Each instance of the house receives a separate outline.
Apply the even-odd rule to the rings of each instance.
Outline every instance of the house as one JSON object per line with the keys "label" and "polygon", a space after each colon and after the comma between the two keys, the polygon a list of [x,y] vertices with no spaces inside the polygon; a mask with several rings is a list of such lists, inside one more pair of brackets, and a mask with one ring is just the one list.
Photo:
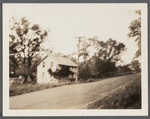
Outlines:
{"label": "house", "polygon": [[59,68],[64,67],[65,67],[69,68],[69,72],[70,71],[73,73],[68,76],[68,77],[72,78],[76,78],[77,66],[77,64],[68,58],[66,57],[62,57],[51,55],[47,55],[37,63],[37,83],[57,83],[59,82],[59,78],[58,77],[54,77],[54,75],[50,73],[49,74],[49,70],[51,70],[51,72],[56,72]]}

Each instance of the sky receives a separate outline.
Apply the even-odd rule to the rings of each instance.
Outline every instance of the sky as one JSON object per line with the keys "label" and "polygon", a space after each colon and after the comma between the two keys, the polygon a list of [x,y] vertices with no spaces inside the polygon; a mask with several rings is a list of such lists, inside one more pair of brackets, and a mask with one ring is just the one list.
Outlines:
{"label": "sky", "polygon": [[125,43],[127,50],[123,53],[122,58],[125,63],[126,64],[131,62],[134,56],[137,49],[137,46],[133,39],[129,39],[126,35],[130,32],[128,28],[131,22],[138,17],[135,13],[134,10],[139,10],[139,8],[138,4],[8,4],[7,8],[9,12],[9,18],[13,15],[19,18],[24,16],[28,18],[31,23],[36,23],[40,25],[41,26],[49,28],[51,30],[47,38],[47,39],[43,45],[48,48],[54,47],[54,52],[61,52],[66,55],[75,52],[77,52],[77,47],[78,39],[75,37],[83,36],[86,38],[91,38],[97,36],[99,41],[100,40],[102,41],[106,41],[110,38],[119,42]]}

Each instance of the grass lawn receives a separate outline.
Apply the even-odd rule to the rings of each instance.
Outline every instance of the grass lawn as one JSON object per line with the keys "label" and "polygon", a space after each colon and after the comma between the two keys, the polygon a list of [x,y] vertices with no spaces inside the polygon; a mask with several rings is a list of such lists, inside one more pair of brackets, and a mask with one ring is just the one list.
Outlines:
{"label": "grass lawn", "polygon": [[90,109],[141,109],[141,78],[137,78],[135,79],[130,82],[126,84],[120,89],[109,95],[101,100],[95,102],[91,104],[89,104],[87,108]]}
{"label": "grass lawn", "polygon": [[92,82],[94,81],[89,80],[85,82],[79,82],[79,81],[77,82],[73,81],[71,82],[66,80],[66,83],[65,80],[63,80],[61,81],[57,84],[50,84],[48,83],[38,84],[26,83],[28,84],[14,83],[10,84],[9,91],[9,96],[14,96],[23,94],[33,92],[42,90],[52,88],[61,86],[66,85],[70,85],[78,83],[83,83]]}
{"label": "grass lawn", "polygon": [[9,96],[12,96],[19,95],[32,92],[37,91],[39,91],[45,89],[56,87],[60,86],[65,85],[69,85],[69,83],[67,81],[66,84],[64,83],[66,82],[61,82],[57,84],[51,84],[47,83],[41,84],[34,84],[30,83],[26,84],[11,84],[9,88]]}
{"label": "grass lawn", "polygon": [[12,96],[19,95],[32,92],[37,91],[38,91],[50,88],[61,86],[66,85],[70,85],[78,83],[88,83],[98,81],[108,79],[106,78],[102,79],[89,79],[85,81],[79,80],[81,81],[76,82],[72,81],[74,82],[66,81],[66,84],[64,80],[61,81],[57,84],[47,84],[49,83],[41,84],[34,84],[30,83],[26,84],[11,84],[9,88],[9,96]]}

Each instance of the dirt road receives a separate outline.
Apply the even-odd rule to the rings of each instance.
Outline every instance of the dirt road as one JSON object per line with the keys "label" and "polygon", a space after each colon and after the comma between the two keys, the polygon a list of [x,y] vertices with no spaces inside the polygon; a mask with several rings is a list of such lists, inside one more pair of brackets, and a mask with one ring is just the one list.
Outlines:
{"label": "dirt road", "polygon": [[140,75],[134,74],[130,74],[132,75],[120,76],[121,77],[108,78],[105,80],[95,82],[80,84],[69,85],[53,88],[35,92],[30,93],[17,96],[10,97],[10,109],[80,109],[84,107],[86,105],[95,100],[100,99],[107,95],[110,92],[117,89],[121,86],[128,82],[137,77],[140,77]]}

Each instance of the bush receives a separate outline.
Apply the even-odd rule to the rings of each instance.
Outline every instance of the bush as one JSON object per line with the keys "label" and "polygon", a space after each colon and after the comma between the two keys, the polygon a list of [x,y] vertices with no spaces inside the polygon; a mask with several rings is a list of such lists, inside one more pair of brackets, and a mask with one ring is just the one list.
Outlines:
{"label": "bush", "polygon": [[75,81],[75,78],[69,78],[68,80],[72,81],[71,82]]}

